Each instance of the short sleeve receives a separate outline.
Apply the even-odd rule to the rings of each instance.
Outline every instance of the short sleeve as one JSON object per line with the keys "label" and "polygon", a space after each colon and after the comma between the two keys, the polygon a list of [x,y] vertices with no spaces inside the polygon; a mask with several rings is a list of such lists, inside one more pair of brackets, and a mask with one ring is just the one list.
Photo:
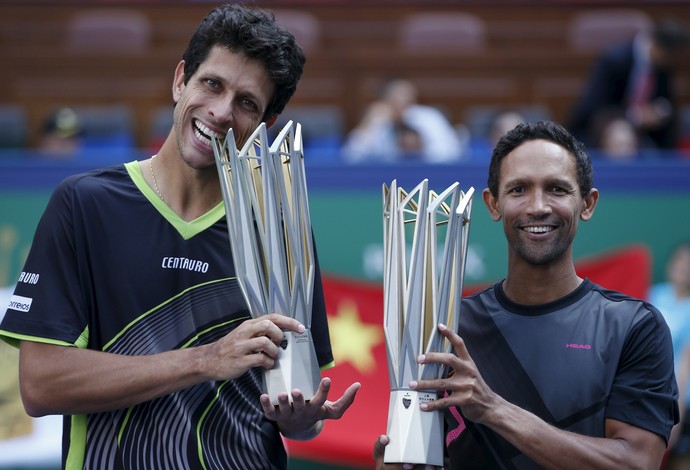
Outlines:
{"label": "short sleeve", "polygon": [[16,345],[22,339],[65,345],[78,345],[87,325],[83,291],[85,284],[76,253],[76,243],[73,208],[74,204],[73,178],[69,178],[59,185],[51,197],[47,207],[38,224],[30,251],[7,310],[0,327],[0,337],[11,344]]}
{"label": "short sleeve", "polygon": [[640,302],[640,306],[625,343],[607,407],[606,417],[631,424],[659,435],[667,441],[673,425],[679,421],[678,400],[678,390],[674,373],[673,351],[669,329],[658,310],[647,304]]}

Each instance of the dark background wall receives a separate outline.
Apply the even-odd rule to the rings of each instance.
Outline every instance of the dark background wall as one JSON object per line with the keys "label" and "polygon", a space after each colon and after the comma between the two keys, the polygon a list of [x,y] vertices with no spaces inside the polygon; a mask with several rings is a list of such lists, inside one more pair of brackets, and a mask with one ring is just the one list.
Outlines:
{"label": "dark background wall", "polygon": [[[277,1],[250,2],[271,9],[293,31],[308,57],[305,73],[289,109],[308,106],[325,106],[338,117],[329,120],[341,133],[353,127],[386,78],[402,76],[412,79],[420,89],[420,101],[441,107],[454,123],[469,123],[474,108],[488,105],[541,107],[555,120],[565,120],[593,60],[602,47],[630,35],[643,22],[670,15],[690,22],[690,2],[546,1],[426,1],[396,0],[372,2],[359,0]],[[217,3],[144,1],[106,2],[29,1],[0,3],[0,58],[4,67],[0,79],[0,103],[22,105],[26,110],[29,144],[35,144],[43,117],[60,105],[127,105],[137,146],[144,147],[155,142],[170,110],[173,71],[197,22]],[[681,105],[690,105],[690,60],[681,60],[676,80]],[[424,20],[420,15],[438,14],[451,24],[444,26],[437,17]]]}

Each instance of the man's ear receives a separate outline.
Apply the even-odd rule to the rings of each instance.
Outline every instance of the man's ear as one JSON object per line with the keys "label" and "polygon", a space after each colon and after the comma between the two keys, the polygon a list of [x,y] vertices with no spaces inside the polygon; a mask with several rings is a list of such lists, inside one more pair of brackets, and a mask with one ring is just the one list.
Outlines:
{"label": "man's ear", "polygon": [[592,188],[589,194],[584,198],[583,203],[583,207],[580,215],[580,219],[584,221],[589,221],[592,217],[599,198],[599,194],[597,188]]}
{"label": "man's ear", "polygon": [[266,127],[269,128],[274,125],[280,115],[276,114],[274,115],[265,121]]}
{"label": "man's ear", "polygon": [[184,61],[180,61],[175,69],[173,87],[172,86],[173,100],[176,104],[182,92],[185,87],[184,78]]}
{"label": "man's ear", "polygon": [[500,220],[502,216],[498,206],[498,200],[493,196],[488,188],[485,188],[482,193],[483,200],[489,212],[492,219],[496,222]]}

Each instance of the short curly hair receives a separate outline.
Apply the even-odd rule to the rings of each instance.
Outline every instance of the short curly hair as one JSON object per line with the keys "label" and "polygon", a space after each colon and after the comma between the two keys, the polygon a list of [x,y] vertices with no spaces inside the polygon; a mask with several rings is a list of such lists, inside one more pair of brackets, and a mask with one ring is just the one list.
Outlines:
{"label": "short curly hair", "polygon": [[516,148],[525,142],[533,140],[545,140],[555,143],[569,152],[575,159],[577,171],[579,188],[583,198],[589,194],[593,186],[593,171],[591,159],[584,145],[574,137],[562,125],[549,121],[542,121],[535,123],[521,123],[500,138],[493,151],[489,167],[488,182],[488,188],[494,197],[498,197],[498,189],[501,163],[503,159]]}
{"label": "short curly hair", "polygon": [[302,50],[291,33],[277,22],[273,13],[267,10],[232,4],[226,4],[214,9],[203,19],[194,33],[183,55],[185,81],[185,85],[199,67],[214,46],[219,45],[263,64],[275,86],[274,95],[268,105],[263,117],[264,121],[281,113],[294,93],[301,77],[306,59]]}

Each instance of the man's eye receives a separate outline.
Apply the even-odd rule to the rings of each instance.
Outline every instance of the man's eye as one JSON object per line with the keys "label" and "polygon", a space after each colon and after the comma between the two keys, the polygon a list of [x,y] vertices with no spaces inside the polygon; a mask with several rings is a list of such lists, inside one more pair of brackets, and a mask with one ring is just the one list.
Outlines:
{"label": "man's eye", "polygon": [[218,82],[215,80],[211,79],[207,79],[206,82],[209,87],[215,89],[219,88],[219,82]]}
{"label": "man's eye", "polygon": [[252,101],[248,99],[244,99],[246,100],[243,100],[243,105],[247,108],[252,110],[256,110],[257,108],[256,104]]}

